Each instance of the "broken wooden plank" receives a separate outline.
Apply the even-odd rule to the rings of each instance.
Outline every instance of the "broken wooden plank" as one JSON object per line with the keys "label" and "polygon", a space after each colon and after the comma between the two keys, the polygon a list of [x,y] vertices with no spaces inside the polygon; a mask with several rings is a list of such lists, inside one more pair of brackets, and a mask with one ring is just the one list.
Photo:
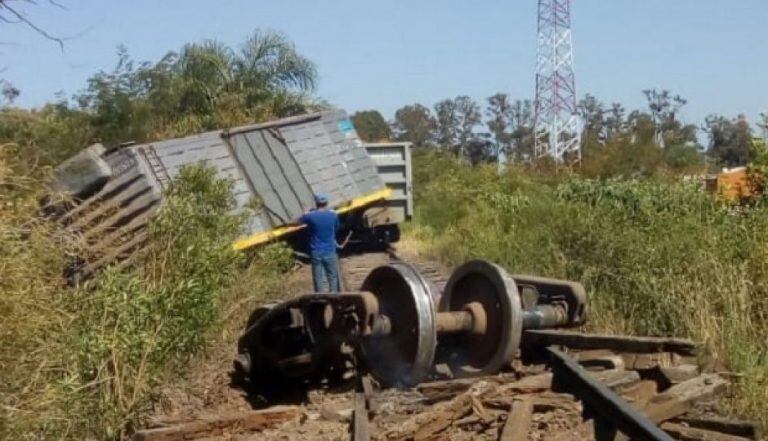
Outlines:
{"label": "broken wooden plank", "polygon": [[503,384],[518,381],[518,379],[515,375],[505,374],[476,378],[467,378],[444,380],[422,383],[417,386],[417,390],[423,394],[428,395],[436,393],[451,392],[461,393],[467,390],[478,381],[481,380],[489,382]]}
{"label": "broken wooden plank", "polygon": [[416,388],[420,393],[427,397],[449,394],[454,394],[456,395],[466,391],[471,387],[472,382],[463,379],[459,380],[445,380],[420,384]]}
{"label": "broken wooden plank", "polygon": [[674,422],[683,424],[692,427],[719,432],[742,437],[753,440],[759,440],[763,439],[763,430],[759,423],[752,421],[742,421],[725,418],[711,417],[704,418],[696,417],[679,417],[674,420]]}
{"label": "broken wooden plank", "polygon": [[380,409],[379,401],[375,397],[375,391],[372,378],[368,375],[364,375],[361,380],[361,384],[366,401],[367,406],[370,412],[374,414],[378,413]]}
{"label": "broken wooden plank", "polygon": [[550,438],[554,441],[563,441],[586,440],[591,440],[596,439],[595,434],[595,422],[593,418],[588,420],[584,421],[576,427],[556,434]]}
{"label": "broken wooden plank", "polygon": [[528,439],[529,428],[533,414],[534,404],[530,396],[523,399],[514,401],[510,412],[501,433],[500,441],[524,441]]}
{"label": "broken wooden plank", "polygon": [[727,388],[728,382],[717,374],[706,374],[673,386],[667,390],[651,399],[644,408],[644,412],[651,420],[657,424],[679,416],[683,414],[689,410],[695,402],[711,397],[722,392]]}
{"label": "broken wooden plank", "polygon": [[621,388],[619,391],[622,397],[636,408],[641,409],[645,407],[650,399],[657,395],[658,391],[658,386],[656,382],[651,380],[643,380],[632,386],[625,388]]}
{"label": "broken wooden plank", "polygon": [[581,413],[583,409],[580,402],[571,394],[558,393],[547,391],[541,393],[517,395],[510,394],[502,395],[489,395],[482,398],[482,403],[488,408],[504,410],[508,412],[512,407],[514,401],[532,397],[534,404],[534,412],[543,413],[559,409],[574,413]]}
{"label": "broken wooden plank", "polygon": [[435,366],[435,373],[444,378],[451,379],[455,378],[455,377],[452,371],[448,365],[444,363],[440,363]]}
{"label": "broken wooden plank", "polygon": [[135,441],[174,441],[217,436],[242,432],[261,430],[273,427],[281,423],[296,419],[300,416],[300,409],[295,406],[281,406],[260,411],[256,411],[247,413],[191,422],[174,426],[136,431],[132,438]]}
{"label": "broken wooden plank", "polygon": [[527,394],[546,391],[552,389],[553,373],[544,373],[541,374],[525,377],[517,381],[501,385],[498,389],[498,393],[506,393]]}
{"label": "broken wooden plank", "polygon": [[593,334],[587,334],[575,332],[548,330],[525,330],[523,334],[523,344],[534,346],[563,346],[568,348],[585,350],[594,349],[607,349],[619,352],[647,353],[672,352],[684,355],[696,355],[700,346],[689,339],[621,336],[617,336]]}
{"label": "broken wooden plank", "polygon": [[602,350],[598,350],[594,351],[586,351],[578,354],[578,357],[574,357],[584,368],[590,371],[598,370],[620,370],[625,369],[625,362],[623,357],[610,351]]}
{"label": "broken wooden plank", "polygon": [[574,395],[561,393],[549,392],[545,392],[539,394],[529,395],[533,397],[534,409],[534,413],[544,413],[553,411],[559,409],[570,413],[579,414],[583,413],[583,407],[580,401],[578,401]]}
{"label": "broken wooden plank", "polygon": [[368,415],[368,409],[366,403],[365,394],[358,391],[355,395],[353,426],[353,441],[370,441],[370,435]]}
{"label": "broken wooden plank", "polygon": [[479,398],[473,395],[471,398],[471,405],[473,413],[479,417],[482,421],[486,422],[490,420],[490,416],[483,405]]}
{"label": "broken wooden plank", "polygon": [[698,366],[690,364],[684,364],[679,366],[659,367],[659,372],[670,385],[676,385],[694,378],[698,377],[701,373]]}
{"label": "broken wooden plank", "polygon": [[681,441],[746,441],[750,439],[742,437],[703,429],[686,426],[681,424],[666,422],[661,425],[661,428],[672,436]]}
{"label": "broken wooden plank", "polygon": [[640,370],[658,369],[664,367],[674,366],[676,362],[674,361],[677,359],[674,353],[667,352],[651,353],[632,353],[631,352],[620,354],[625,363],[625,369]]}
{"label": "broken wooden plank", "polygon": [[512,393],[522,394],[546,391],[551,388],[552,380],[552,373],[547,373],[525,377],[519,380],[512,376],[494,376],[478,378],[453,380],[442,381],[420,384],[417,389],[425,398],[424,403],[429,404],[449,400],[470,389],[471,386],[481,381],[498,384],[497,394]]}
{"label": "broken wooden plank", "polygon": [[637,371],[617,370],[607,370],[609,371],[594,372],[590,372],[590,374],[611,389],[615,390],[632,386],[640,382],[641,378]]}
{"label": "broken wooden plank", "polygon": [[455,421],[463,417],[472,411],[472,395],[466,391],[465,393],[455,398],[445,406],[435,411],[426,413],[419,416],[425,420],[425,423],[419,426],[413,435],[413,441],[424,441],[432,438],[442,432],[447,428]]}
{"label": "broken wooden plank", "polygon": [[320,411],[320,417],[326,420],[347,423],[351,421],[354,411],[354,403],[350,401],[344,401],[346,402],[332,403],[328,403],[321,406]]}

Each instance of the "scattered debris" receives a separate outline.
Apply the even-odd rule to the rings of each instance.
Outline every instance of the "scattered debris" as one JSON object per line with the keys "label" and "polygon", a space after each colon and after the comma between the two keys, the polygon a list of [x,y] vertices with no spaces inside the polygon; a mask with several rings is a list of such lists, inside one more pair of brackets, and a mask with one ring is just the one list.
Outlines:
{"label": "scattered debris", "polygon": [[241,432],[261,430],[279,425],[288,421],[297,420],[300,414],[300,409],[296,406],[280,406],[261,411],[255,411],[244,414],[218,417],[214,419],[196,421],[174,426],[142,430],[135,433],[133,437],[133,441],[168,441],[185,440],[216,436],[229,435]]}
{"label": "scattered debris", "polygon": [[529,428],[532,419],[534,408],[532,396],[525,396],[520,399],[515,399],[502,431],[500,441],[523,441],[527,439]]}
{"label": "scattered debris", "polygon": [[648,415],[650,419],[656,423],[660,423],[682,415],[692,408],[694,403],[713,396],[720,393],[724,392],[728,384],[728,382],[717,374],[705,374],[695,378],[676,385],[649,400],[648,404],[643,409],[644,413]]}
{"label": "scattered debris", "polygon": [[708,430],[741,437],[753,440],[762,440],[764,435],[760,427],[756,422],[750,421],[741,421],[724,418],[711,417],[707,418],[695,417],[682,417],[674,420],[673,422],[679,423],[690,427]]}
{"label": "scattered debris", "polygon": [[[622,411],[649,421],[656,431],[651,439],[667,439],[758,440],[763,435],[755,423],[712,417],[710,403],[727,388],[727,375],[713,374],[697,365],[695,355],[699,346],[689,340],[596,335],[550,330],[523,332],[522,351],[530,350],[529,338],[562,348],[560,352],[583,381],[596,387],[592,395],[564,387],[562,363],[547,357],[520,357],[508,364],[502,373],[469,378],[448,364],[436,363],[427,381],[408,389],[381,388],[368,374],[359,378],[359,383],[338,389],[322,384],[311,387],[298,408],[273,408],[262,411],[270,414],[281,409],[293,409],[293,415],[284,419],[270,419],[268,424],[249,426],[236,418],[223,417],[215,421],[173,422],[174,426],[145,430],[136,434],[137,439],[159,440],[190,439],[288,441],[310,439],[325,441],[342,439],[386,441],[555,440],[594,439],[605,435],[611,424],[598,417],[606,399],[620,405]],[[159,430],[176,433],[163,438],[141,437]],[[365,261],[377,265],[382,260],[364,256]],[[614,439],[627,439],[614,430]],[[625,416],[611,417],[619,422]],[[436,277],[446,274],[435,270]],[[174,414],[184,414],[179,408]]]}
{"label": "scattered debris", "polygon": [[339,403],[331,403],[321,406],[320,411],[321,417],[329,421],[346,422],[351,421],[354,408],[353,403],[347,402],[341,402]]}
{"label": "scattered debris", "polygon": [[684,441],[746,441],[747,438],[711,431],[703,429],[690,427],[670,422],[661,424],[662,429],[679,440]]}
{"label": "scattered debris", "polygon": [[355,402],[353,426],[353,441],[369,441],[370,439],[369,419],[367,401],[364,393],[359,392],[355,394]]}
{"label": "scattered debris", "polygon": [[660,367],[659,371],[670,384],[670,385],[674,385],[693,379],[700,375],[700,371],[698,366],[690,364],[684,364],[678,366]]}

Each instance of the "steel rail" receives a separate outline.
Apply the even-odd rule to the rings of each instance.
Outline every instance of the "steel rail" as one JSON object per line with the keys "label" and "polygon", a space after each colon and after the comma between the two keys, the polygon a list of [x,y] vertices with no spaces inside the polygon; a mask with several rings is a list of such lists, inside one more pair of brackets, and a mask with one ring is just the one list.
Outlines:
{"label": "steel rail", "polygon": [[599,424],[604,424],[629,436],[632,440],[663,441],[674,441],[671,437],[604,384],[594,378],[575,361],[563,352],[553,347],[547,347],[554,374],[553,390],[562,389],[572,393],[581,400],[585,408],[592,411],[596,419],[596,432]]}
{"label": "steel rail", "polygon": [[525,330],[523,340],[528,345],[536,347],[561,346],[571,349],[585,350],[598,349],[606,349],[621,352],[644,353],[655,353],[670,352],[685,356],[696,356],[699,352],[701,346],[688,339],[608,335],[592,334],[561,330],[546,329],[542,330]]}

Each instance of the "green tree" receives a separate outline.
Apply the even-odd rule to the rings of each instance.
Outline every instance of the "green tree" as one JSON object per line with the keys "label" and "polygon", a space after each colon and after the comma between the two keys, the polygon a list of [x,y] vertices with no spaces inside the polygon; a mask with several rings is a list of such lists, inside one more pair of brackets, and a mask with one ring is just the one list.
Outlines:
{"label": "green tree", "polygon": [[[10,107],[0,108],[0,144],[7,143],[13,143],[19,146],[17,153],[19,161],[14,162],[17,167],[28,166],[30,171],[38,165],[54,165],[67,158],[90,143],[94,135],[90,125],[91,115],[71,106],[66,100],[55,103],[47,104],[39,109],[29,110]],[[22,169],[17,172],[22,173]]]}
{"label": "green tree", "polygon": [[494,143],[487,137],[477,136],[470,139],[465,146],[465,156],[471,165],[477,165],[486,162],[496,162],[498,158],[498,153]]}
{"label": "green tree", "polygon": [[762,112],[760,115],[760,120],[757,125],[761,130],[761,136],[765,142],[768,142],[768,112]]}
{"label": "green tree", "polygon": [[438,143],[441,148],[445,148],[452,149],[458,142],[458,135],[460,120],[456,104],[453,99],[446,99],[439,102],[434,106],[436,118],[436,138]]}
{"label": "green tree", "polygon": [[534,143],[533,131],[534,121],[534,112],[532,100],[516,100],[512,106],[512,116],[510,129],[514,154],[519,160],[526,160],[533,157]]}
{"label": "green tree", "polygon": [[237,51],[220,42],[212,40],[184,45],[179,52],[169,52],[157,63],[137,63],[132,60],[124,47],[119,48],[117,67],[111,72],[100,72],[89,79],[87,89],[77,97],[81,107],[93,115],[93,125],[98,139],[108,144],[115,144],[128,140],[143,141],[149,139],[183,135],[209,129],[258,121],[301,113],[313,104],[310,95],[314,90],[317,77],[315,65],[297,52],[292,42],[283,33],[256,30]]}
{"label": "green tree", "polygon": [[696,141],[696,127],[691,125],[684,125],[679,122],[677,118],[678,112],[686,105],[688,101],[679,95],[673,95],[669,90],[663,90],[650,89],[642,91],[646,97],[653,123],[654,131],[654,142],[658,145],[663,148],[671,144],[682,144]]}
{"label": "green tree", "polygon": [[605,125],[606,131],[605,135],[607,140],[613,140],[618,138],[626,133],[626,109],[619,103],[613,103],[605,118]]}
{"label": "green tree", "polygon": [[482,121],[482,114],[479,106],[474,100],[467,96],[459,96],[454,99],[446,99],[440,102],[435,105],[435,110],[437,117],[437,124],[438,141],[442,147],[451,149],[461,157],[465,156],[467,144],[474,138],[474,130],[479,126]]}
{"label": "green tree", "polygon": [[162,72],[167,72],[171,77],[165,87],[151,87],[150,92],[153,96],[153,104],[160,104],[157,94],[164,95],[170,93],[177,93],[169,102],[175,104],[175,109],[168,109],[184,115],[214,115],[220,101],[229,93],[237,89],[234,80],[234,67],[235,57],[232,49],[220,42],[212,40],[201,43],[186,44],[179,54],[168,54],[166,60],[175,58],[170,71],[166,71],[164,66],[160,66]]}
{"label": "green tree", "polygon": [[89,78],[87,89],[76,98],[81,108],[92,115],[90,124],[94,130],[95,139],[108,144],[117,144],[123,141],[141,141],[149,138],[152,131],[153,117],[151,109],[143,98],[146,94],[147,90],[143,88],[144,84],[140,76],[142,71],[149,68],[149,63],[143,63],[137,67],[135,62],[129,57],[127,49],[121,45],[118,49],[118,61],[116,67],[110,72],[101,71]]}
{"label": "green tree", "polygon": [[356,130],[361,139],[368,142],[376,142],[389,140],[391,133],[390,127],[380,112],[374,110],[358,111],[351,118]]}
{"label": "green tree", "polygon": [[512,125],[513,109],[509,95],[502,93],[499,93],[487,98],[486,114],[489,118],[486,123],[490,131],[499,150],[499,153],[503,153],[508,156],[511,151],[512,136],[510,129]]}
{"label": "green tree", "polygon": [[396,140],[412,142],[417,147],[424,147],[429,145],[434,142],[437,123],[429,108],[417,103],[412,105],[407,105],[397,110],[395,114],[395,120],[393,126],[394,135]]}
{"label": "green tree", "polygon": [[587,94],[584,99],[579,102],[578,107],[579,114],[584,124],[582,135],[582,145],[603,144],[607,137],[607,130],[604,106],[597,98],[591,95]]}
{"label": "green tree", "polygon": [[533,103],[529,100],[512,100],[507,94],[499,93],[487,98],[486,114],[489,118],[486,123],[501,153],[503,152],[508,159],[525,160],[533,156]]}
{"label": "green tree", "polygon": [[704,167],[704,157],[701,152],[700,146],[692,144],[674,144],[664,149],[662,156],[664,163],[672,169],[678,172],[693,171],[701,171]]}
{"label": "green tree", "polygon": [[671,170],[677,173],[700,171],[703,167],[704,159],[696,137],[696,126],[684,124],[676,117],[680,109],[686,104],[686,100],[667,91],[647,90],[643,92],[647,98],[649,111],[634,111],[625,117],[626,111],[620,103],[614,103],[607,109],[595,96],[587,95],[579,104],[579,112],[584,122],[582,137],[583,154],[584,160],[582,170],[586,175],[604,178],[617,176],[628,177],[642,177],[651,176]]}
{"label": "green tree", "polygon": [[463,156],[467,148],[468,144],[474,137],[474,131],[482,122],[482,115],[480,107],[473,99],[467,96],[459,96],[454,100],[459,123],[458,132],[459,155]]}
{"label": "green tree", "polygon": [[630,143],[640,145],[655,144],[655,137],[656,133],[655,128],[655,124],[652,115],[638,110],[631,112],[627,118],[627,128],[630,134]]}
{"label": "green tree", "polygon": [[710,139],[708,155],[720,164],[730,167],[747,165],[752,160],[752,130],[744,115],[740,115],[736,118],[731,120],[722,116],[715,115],[711,115],[706,118],[704,130],[708,133]]}
{"label": "green tree", "polygon": [[250,108],[264,106],[275,116],[283,116],[303,111],[307,103],[307,94],[314,91],[317,83],[317,69],[312,61],[298,53],[295,46],[284,33],[256,30],[247,40],[234,64],[234,77],[237,83],[237,89],[246,95],[246,105]]}
{"label": "green tree", "polygon": [[14,86],[9,82],[0,78],[0,96],[3,98],[0,100],[0,104],[12,104],[15,100],[20,94],[19,89]]}

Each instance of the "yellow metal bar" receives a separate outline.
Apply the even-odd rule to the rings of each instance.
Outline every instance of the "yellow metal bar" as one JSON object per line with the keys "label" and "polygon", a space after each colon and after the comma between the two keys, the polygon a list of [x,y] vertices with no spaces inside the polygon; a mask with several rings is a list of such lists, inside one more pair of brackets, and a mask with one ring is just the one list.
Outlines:
{"label": "yellow metal bar", "polygon": [[[269,242],[285,235],[301,230],[305,227],[301,225],[299,226],[282,226],[268,231],[257,233],[246,238],[235,241],[233,245],[234,249],[239,251]],[[335,211],[340,214],[347,213],[363,207],[377,201],[386,199],[390,197],[392,193],[391,188],[385,188],[369,194],[352,200],[344,204],[335,207]]]}
{"label": "yellow metal bar", "polygon": [[345,204],[335,207],[335,211],[340,214],[343,214],[365,206],[377,201],[389,198],[392,194],[392,190],[389,188],[384,188],[368,195],[357,198]]}

